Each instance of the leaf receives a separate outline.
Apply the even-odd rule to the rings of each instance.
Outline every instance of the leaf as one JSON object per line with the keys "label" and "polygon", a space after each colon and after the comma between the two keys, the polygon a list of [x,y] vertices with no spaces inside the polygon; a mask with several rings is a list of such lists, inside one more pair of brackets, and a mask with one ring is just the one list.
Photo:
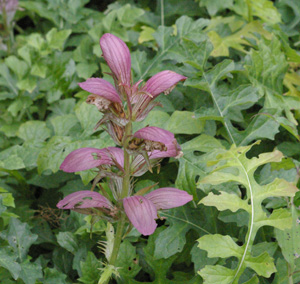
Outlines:
{"label": "leaf", "polygon": [[79,246],[78,242],[75,236],[70,232],[59,232],[56,237],[58,242],[60,246],[64,248],[68,251],[74,254],[78,250]]}
{"label": "leaf", "polygon": [[208,265],[206,267],[199,272],[198,272],[203,278],[206,284],[216,284],[214,283],[223,284],[231,284],[234,278],[234,271],[230,269],[223,266],[217,265],[214,266]]}
{"label": "leaf", "polygon": [[12,194],[13,193],[8,192],[8,191],[1,187],[0,188],[0,195],[2,198],[2,204],[5,206],[10,207],[8,206],[12,207],[15,207],[14,198]]}
{"label": "leaf", "polygon": [[206,7],[210,16],[213,16],[217,14],[218,12],[228,8],[231,8],[233,4],[233,0],[217,1],[219,0],[199,0],[200,3],[199,3],[201,7]]}
{"label": "leaf", "polygon": [[50,121],[54,129],[54,132],[56,136],[67,136],[72,128],[73,127],[78,123],[77,117],[73,114],[67,114],[65,115],[60,115],[50,119]]}
{"label": "leaf", "polygon": [[20,125],[18,132],[17,133],[18,137],[26,141],[30,141],[34,140],[35,141],[43,141],[50,137],[51,133],[49,129],[46,127],[46,123],[41,121],[28,121]]}
{"label": "leaf", "polygon": [[234,194],[230,194],[225,192],[220,191],[220,195],[213,194],[211,191],[207,196],[203,198],[200,202],[201,203],[207,206],[216,206],[219,211],[223,211],[229,209],[233,212],[235,212],[240,209],[244,209],[245,211],[250,212],[251,210],[250,205],[248,205],[246,201],[241,199],[241,198]]}
{"label": "leaf", "polygon": [[81,272],[82,270],[82,276],[77,280],[79,281],[86,284],[96,284],[98,280],[100,277],[100,273],[99,269],[101,265],[100,264],[100,263],[92,252],[88,252],[88,254],[86,259],[83,263],[83,261],[80,262]]}
{"label": "leaf", "polygon": [[7,57],[5,60],[6,65],[16,74],[19,80],[20,80],[24,77],[28,70],[28,66],[26,62],[17,58],[17,57],[12,55],[12,56]]}
{"label": "leaf", "polygon": [[299,213],[299,212],[294,205],[293,205],[291,209],[292,215],[292,227],[283,231],[278,229],[275,229],[275,235],[282,252],[283,255],[286,261],[290,264],[292,272],[295,270],[295,261],[298,255],[300,255],[300,245],[298,241],[300,236]]}
{"label": "leaf", "polygon": [[92,77],[92,76],[98,69],[98,65],[95,63],[80,63],[76,64],[76,71],[79,77],[84,79],[88,79],[88,78]]}
{"label": "leaf", "polygon": [[121,244],[120,248],[117,261],[115,266],[121,268],[117,271],[120,273],[121,277],[123,277],[129,281],[135,277],[139,272],[142,269],[139,265],[139,261],[138,257],[136,253],[136,249],[129,241],[125,240]]}
{"label": "leaf", "polygon": [[37,279],[42,278],[43,276],[42,269],[41,265],[35,262],[30,262],[28,258],[27,260],[22,263],[21,264],[21,271],[19,277],[20,278],[24,281],[25,284],[35,284]]}
{"label": "leaf", "polygon": [[8,229],[4,231],[1,232],[0,237],[6,240],[7,240],[10,245],[14,250],[15,253],[19,259],[21,261],[25,259],[31,245],[37,240],[38,236],[34,234],[32,234],[27,223],[21,223],[18,219],[14,218],[11,218],[9,224]]}
{"label": "leaf", "polygon": [[46,35],[46,39],[48,44],[50,48],[54,49],[63,50],[63,47],[66,40],[69,36],[71,34],[72,30],[63,30],[57,31],[57,29],[56,28],[52,28]]}
{"label": "leaf", "polygon": [[[205,212],[198,208],[196,209],[188,208],[187,206],[183,206],[169,211],[170,212],[159,212],[160,216],[166,217],[170,225],[167,229],[163,230],[157,237],[155,243],[155,248],[154,255],[155,259],[167,258],[181,251],[186,243],[186,239],[185,236],[188,231],[192,229],[200,233],[209,233],[208,229],[211,230],[211,224],[202,221],[204,220],[208,220],[211,218],[209,216],[205,216]],[[201,222],[199,216],[202,215],[202,217]],[[205,225],[203,227],[203,222]]]}
{"label": "leaf", "polygon": [[[216,160],[209,163],[216,166],[210,174],[200,181],[200,183],[218,184],[230,181],[235,181],[243,185],[246,189],[248,196],[232,206],[225,207],[219,203],[218,195],[214,199],[211,194],[200,201],[204,203],[208,200],[208,204],[212,206],[220,207],[220,209],[228,209],[234,212],[250,204],[247,211],[250,215],[248,227],[248,233],[240,256],[235,255],[239,258],[239,263],[237,267],[234,271],[234,276],[233,280],[237,281],[247,266],[255,270],[257,274],[268,277],[276,270],[272,259],[267,253],[253,258],[249,249],[252,245],[256,234],[259,228],[263,226],[271,226],[283,230],[290,227],[292,222],[291,215],[287,209],[282,208],[274,210],[268,217],[262,207],[262,202],[265,198],[273,196],[294,196],[297,190],[293,184],[281,179],[276,179],[271,183],[263,185],[258,184],[254,178],[254,174],[258,167],[264,164],[272,162],[279,162],[282,158],[282,154],[276,150],[273,152],[260,154],[258,158],[254,157],[250,159],[247,158],[246,154],[256,143],[252,145],[241,147],[232,146],[230,150],[220,150]],[[215,257],[216,246],[215,242],[206,243],[200,247],[210,253],[212,250],[212,257]],[[199,239],[200,244],[202,239],[206,240],[207,235]],[[217,249],[221,250],[222,244]],[[218,238],[218,243],[222,243]],[[202,270],[206,271],[206,267]]]}
{"label": "leaf", "polygon": [[204,123],[200,120],[194,117],[193,113],[192,112],[184,111],[175,111],[171,116],[167,123],[166,122],[165,128],[169,131],[174,133],[175,134],[199,134],[203,131],[204,125]]}
{"label": "leaf", "polygon": [[10,272],[12,276],[15,280],[18,278],[21,271],[21,267],[18,262],[16,262],[17,255],[11,250],[8,248],[6,247],[2,248],[4,247],[0,248],[0,265],[5,268]]}
{"label": "leaf", "polygon": [[44,269],[44,274],[45,272],[44,279],[44,284],[65,284],[66,282],[67,275],[53,268],[48,268],[48,267]]}
{"label": "leaf", "polygon": [[208,257],[212,258],[215,257],[227,258],[232,256],[241,257],[242,253],[243,253],[243,249],[236,244],[232,239],[230,236],[223,236],[218,234],[210,235],[210,234],[202,237],[198,240],[199,244],[198,245],[199,248],[207,251],[208,253]]}
{"label": "leaf", "polygon": [[123,8],[118,9],[117,14],[118,19],[121,25],[128,28],[132,27],[137,23],[140,18],[145,12],[143,9],[137,8],[128,4],[125,5],[121,7]]}

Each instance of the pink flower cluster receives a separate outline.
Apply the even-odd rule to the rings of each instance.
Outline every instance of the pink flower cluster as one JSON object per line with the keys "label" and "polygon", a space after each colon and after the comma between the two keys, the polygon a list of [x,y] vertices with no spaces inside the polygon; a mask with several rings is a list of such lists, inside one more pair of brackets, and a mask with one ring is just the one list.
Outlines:
{"label": "pink flower cluster", "polygon": [[125,172],[124,165],[124,151],[131,155],[130,166],[130,175],[134,177],[140,176],[153,166],[157,165],[162,158],[169,157],[179,157],[183,154],[172,132],[156,127],[144,127],[128,137],[125,133],[126,125],[131,122],[143,120],[152,109],[159,104],[153,100],[163,91],[166,95],[174,88],[177,83],[187,78],[172,71],[162,71],[152,77],[141,87],[141,80],[133,85],[131,77],[131,59],[129,49],[121,39],[111,34],[104,34],[100,40],[100,45],[103,52],[103,56],[111,70],[115,86],[102,78],[89,78],[78,86],[92,94],[87,97],[87,103],[95,105],[104,115],[97,125],[105,125],[107,130],[117,145],[125,147],[123,149],[116,147],[110,147],[102,149],[92,148],[81,148],[70,153],[63,162],[60,169],[66,172],[75,172],[95,168],[99,169],[98,177],[108,177],[110,188],[113,193],[116,203],[123,203],[122,208],[119,208],[101,194],[93,191],[81,191],[70,194],[56,205],[62,209],[70,209],[87,214],[94,214],[94,210],[98,210],[111,217],[117,219],[118,210],[124,210],[128,218],[138,231],[144,235],[149,235],[153,233],[156,227],[157,211],[163,209],[168,209],[181,206],[192,200],[192,196],[186,192],[175,188],[163,188],[157,189],[143,196],[137,195],[131,196],[131,187],[127,196],[121,198],[123,176]]}

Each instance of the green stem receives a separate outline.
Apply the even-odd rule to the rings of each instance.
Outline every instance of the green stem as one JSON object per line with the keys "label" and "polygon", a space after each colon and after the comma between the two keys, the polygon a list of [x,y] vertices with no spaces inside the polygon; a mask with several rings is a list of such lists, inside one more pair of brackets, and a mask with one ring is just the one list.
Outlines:
{"label": "green stem", "polygon": [[248,22],[252,22],[253,21],[252,8],[251,4],[251,0],[247,0],[248,14]]}
{"label": "green stem", "polygon": [[[128,138],[132,135],[132,122],[130,122],[126,125],[125,130],[124,139],[123,143],[124,153],[124,169],[125,173],[123,179],[123,183],[122,190],[120,198],[121,200],[126,197],[127,197],[129,192],[130,186],[130,177],[131,179],[130,170],[130,157],[129,153],[125,150],[127,146],[128,142]],[[124,212],[122,212],[121,215],[120,219],[118,222],[113,248],[111,256],[109,260],[109,265],[110,265],[114,266],[116,262],[123,235],[125,223],[126,223],[126,216]],[[121,202],[120,207],[122,207],[123,206]],[[108,283],[109,279],[108,281],[105,283]]]}

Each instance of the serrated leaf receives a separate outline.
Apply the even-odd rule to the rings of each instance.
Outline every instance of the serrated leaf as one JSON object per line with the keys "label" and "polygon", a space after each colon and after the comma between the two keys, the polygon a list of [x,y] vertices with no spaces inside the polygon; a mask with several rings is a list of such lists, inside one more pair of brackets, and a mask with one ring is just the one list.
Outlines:
{"label": "serrated leaf", "polygon": [[226,192],[221,191],[219,195],[214,194],[211,192],[199,202],[207,206],[215,206],[220,211],[226,210],[228,209],[232,211],[233,212],[235,212],[240,209],[244,209],[245,211],[250,212],[251,210],[250,205],[248,205],[246,201],[241,199],[241,198],[234,194],[230,194]]}
{"label": "serrated leaf", "polygon": [[24,260],[25,259],[31,245],[37,240],[38,236],[34,234],[32,234],[27,223],[21,223],[18,219],[14,218],[11,218],[9,224],[8,229],[2,232],[1,231],[0,237],[8,241],[8,242],[15,252],[20,261]]}
{"label": "serrated leaf", "polygon": [[12,276],[15,280],[18,278],[21,271],[21,267],[18,262],[16,262],[17,255],[11,250],[6,247],[7,248],[0,248],[0,265],[5,268],[10,272]]}

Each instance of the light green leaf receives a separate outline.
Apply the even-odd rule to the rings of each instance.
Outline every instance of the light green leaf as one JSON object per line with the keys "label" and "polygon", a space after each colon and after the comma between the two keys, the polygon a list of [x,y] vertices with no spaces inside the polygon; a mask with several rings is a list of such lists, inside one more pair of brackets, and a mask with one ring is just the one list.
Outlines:
{"label": "light green leaf", "polygon": [[40,62],[35,64],[34,64],[31,69],[30,74],[36,76],[43,78],[45,78],[47,73],[48,68],[47,67],[47,66],[42,63],[44,62]]}
{"label": "light green leaf", "polygon": [[204,126],[204,122],[194,117],[194,115],[192,112],[184,111],[175,111],[171,116],[167,123],[166,124],[165,128],[169,131],[175,134],[200,134],[203,130]]}
{"label": "light green leaf", "polygon": [[42,121],[28,121],[20,125],[18,132],[17,131],[17,136],[26,141],[33,141],[31,140],[38,141],[43,141],[50,137],[51,133],[51,131],[46,127],[46,123]]}
{"label": "light green leaf", "polygon": [[0,188],[0,196],[2,196],[2,202],[4,206],[16,207],[15,206],[14,199],[12,195],[12,193],[8,192],[8,191],[1,187]]}
{"label": "light green leaf", "polygon": [[32,77],[33,76],[29,76],[24,79],[18,82],[17,85],[18,88],[23,91],[29,91],[27,92],[32,93],[34,89],[35,89],[37,85],[37,81],[36,78]]}
{"label": "light green leaf", "polygon": [[137,23],[140,18],[145,12],[143,9],[138,8],[134,7],[129,4],[127,4],[122,7],[123,8],[118,9],[117,14],[118,19],[121,25],[128,28],[132,27]]}
{"label": "light green leaf", "polygon": [[210,16],[213,16],[220,11],[229,8],[231,8],[233,4],[233,0],[226,0],[222,1],[216,0],[198,0],[198,1],[201,7],[206,7]]}
{"label": "light green leaf", "polygon": [[64,43],[69,36],[71,34],[72,30],[65,30],[57,31],[57,29],[56,28],[52,28],[46,35],[46,39],[48,44],[50,48],[54,49],[63,50]]}
{"label": "light green leaf", "polygon": [[5,60],[6,65],[17,75],[19,80],[20,80],[24,77],[28,70],[28,66],[26,62],[19,59],[15,56],[14,55],[7,57]]}
{"label": "light green leaf", "polygon": [[203,278],[206,284],[217,284],[215,283],[222,284],[231,284],[234,278],[235,272],[232,270],[223,266],[217,265],[214,266],[208,265],[203,269],[199,271],[201,272],[198,272]]}
{"label": "light green leaf", "polygon": [[215,257],[227,258],[232,256],[241,257],[241,256],[243,252],[243,248],[239,246],[234,242],[230,236],[225,236],[217,234],[213,234],[215,235],[206,235],[198,239],[199,244],[198,245],[199,248],[207,251],[208,253],[208,257],[212,258]]}
{"label": "light green leaf", "polygon": [[271,257],[269,255],[266,251],[259,256],[255,257],[246,257],[245,262],[246,263],[248,267],[252,268],[258,275],[268,278],[272,275],[271,274],[277,271],[274,263],[274,259]]}
{"label": "light green leaf", "polygon": [[44,284],[65,284],[66,282],[67,275],[61,272],[56,269],[47,267],[47,268],[44,269],[44,274],[45,272],[44,279]]}
{"label": "light green leaf", "polygon": [[85,284],[96,284],[98,280],[100,277],[100,272],[99,268],[102,266],[101,263],[100,263],[92,252],[88,252],[88,253],[87,257],[85,261],[80,261],[81,270],[82,272],[82,276],[77,280]]}
{"label": "light green leaf", "polygon": [[76,65],[76,71],[79,77],[86,79],[90,78],[98,69],[99,68],[97,64],[95,63],[80,63]]}
{"label": "light green leaf", "polygon": [[63,135],[67,136],[69,133],[70,129],[78,123],[77,117],[73,114],[68,114],[64,115],[60,115],[50,119],[50,121],[54,129],[54,131],[55,135],[59,136],[63,136]]}
{"label": "light green leaf", "polygon": [[207,206],[216,206],[219,211],[223,211],[228,209],[232,211],[233,212],[235,212],[240,209],[244,209],[246,211],[250,213],[251,210],[250,205],[248,205],[246,201],[241,199],[241,198],[234,194],[230,194],[226,192],[221,191],[219,195],[214,194],[211,192],[199,202]]}

